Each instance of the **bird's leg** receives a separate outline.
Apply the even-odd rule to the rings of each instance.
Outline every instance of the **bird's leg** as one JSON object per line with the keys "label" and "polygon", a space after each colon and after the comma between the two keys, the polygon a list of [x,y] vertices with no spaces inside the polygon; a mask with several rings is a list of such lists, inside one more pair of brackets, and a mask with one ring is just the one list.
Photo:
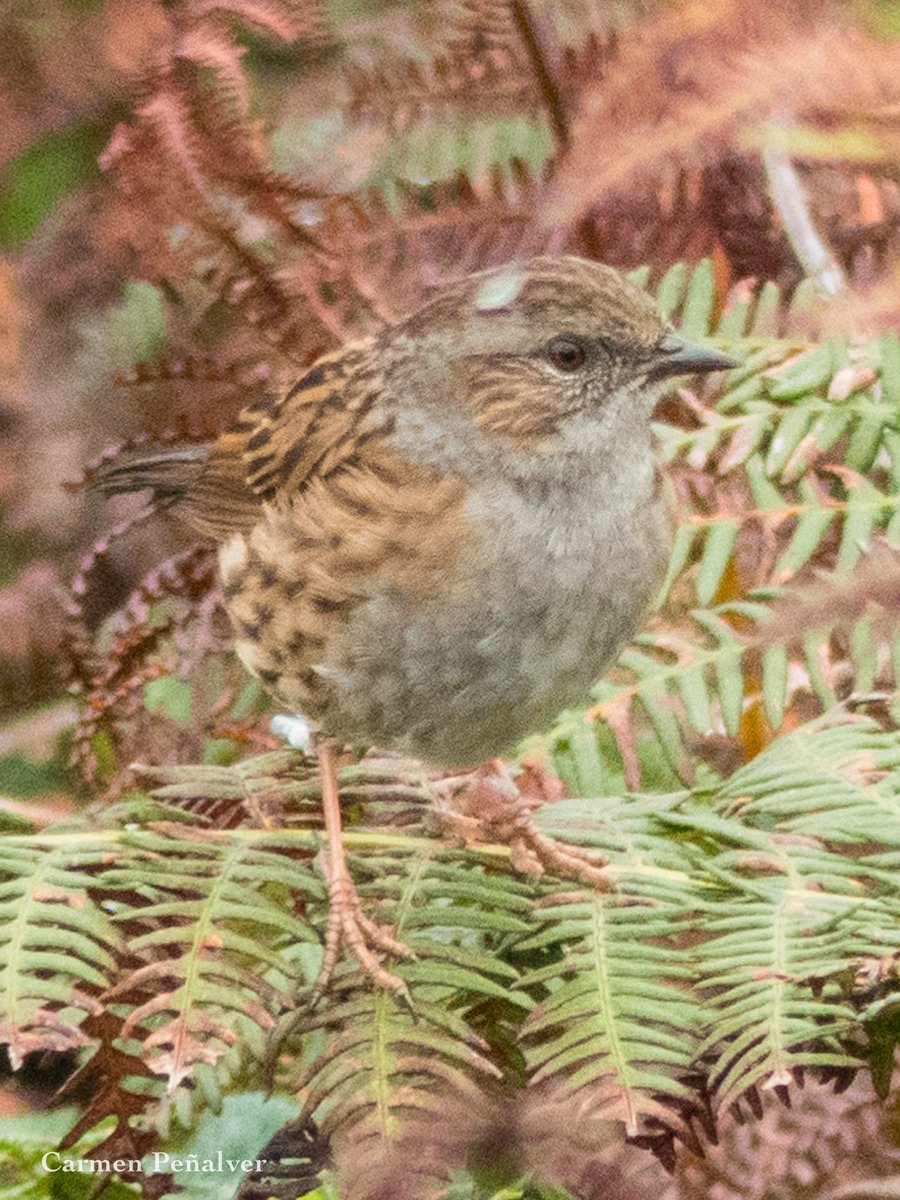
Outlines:
{"label": "bird's leg", "polygon": [[470,774],[461,789],[438,809],[446,832],[467,842],[478,840],[498,842],[509,845],[513,867],[526,873],[540,875],[546,870],[580,881],[601,890],[610,890],[612,883],[602,868],[608,864],[602,854],[569,845],[540,832],[533,822],[532,813],[546,802],[561,798],[561,784],[542,767],[526,763],[517,780],[501,760],[495,758]]}
{"label": "bird's leg", "polygon": [[364,973],[377,984],[390,989],[408,1000],[408,990],[404,981],[384,968],[375,951],[409,958],[411,950],[362,913],[361,901],[347,866],[343,845],[335,750],[333,742],[322,740],[317,747],[325,825],[329,908],[323,961],[311,996],[311,1003],[316,1003],[327,988],[337,962],[341,944],[345,943],[357,960]]}

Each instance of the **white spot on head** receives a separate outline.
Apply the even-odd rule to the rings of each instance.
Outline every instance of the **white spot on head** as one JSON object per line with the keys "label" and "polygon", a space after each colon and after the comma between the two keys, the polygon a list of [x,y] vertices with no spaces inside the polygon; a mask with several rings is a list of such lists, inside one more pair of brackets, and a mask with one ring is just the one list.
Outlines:
{"label": "white spot on head", "polygon": [[511,268],[493,275],[480,285],[475,295],[474,304],[476,311],[486,313],[503,310],[513,303],[521,290],[525,277],[521,270]]}

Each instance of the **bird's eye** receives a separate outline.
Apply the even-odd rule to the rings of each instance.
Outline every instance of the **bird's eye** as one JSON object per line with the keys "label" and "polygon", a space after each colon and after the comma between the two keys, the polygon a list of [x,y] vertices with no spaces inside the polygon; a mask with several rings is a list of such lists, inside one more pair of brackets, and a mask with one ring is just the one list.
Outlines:
{"label": "bird's eye", "polygon": [[546,351],[547,357],[552,366],[562,372],[571,373],[577,371],[584,365],[586,358],[586,352],[584,347],[580,342],[568,337],[556,337],[547,344]]}

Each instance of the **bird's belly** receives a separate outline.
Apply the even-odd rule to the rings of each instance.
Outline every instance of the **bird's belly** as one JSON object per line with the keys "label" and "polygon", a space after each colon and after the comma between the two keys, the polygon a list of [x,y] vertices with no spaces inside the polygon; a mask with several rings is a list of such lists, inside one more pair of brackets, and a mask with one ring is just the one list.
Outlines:
{"label": "bird's belly", "polygon": [[668,532],[662,513],[652,505],[642,506],[634,516],[605,527],[595,513],[544,529],[536,519],[502,538],[486,538],[468,559],[456,564],[451,580],[435,578],[425,601],[421,594],[414,600],[388,587],[372,592],[334,642],[324,664],[330,702],[321,722],[331,732],[351,740],[398,749],[446,766],[464,766],[507,751],[525,735],[546,728],[564,707],[584,702],[592,685],[632,633],[657,589],[667,556]]}

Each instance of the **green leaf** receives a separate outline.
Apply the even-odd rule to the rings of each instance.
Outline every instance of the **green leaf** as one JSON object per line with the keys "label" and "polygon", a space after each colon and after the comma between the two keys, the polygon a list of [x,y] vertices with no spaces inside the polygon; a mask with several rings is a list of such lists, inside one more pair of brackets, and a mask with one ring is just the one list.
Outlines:
{"label": "green leaf", "polygon": [[778,370],[768,387],[768,394],[774,399],[782,401],[799,399],[823,387],[830,380],[834,367],[834,344],[829,342],[810,350],[797,360]]}
{"label": "green leaf", "polygon": [[88,889],[94,886],[94,876],[88,872],[110,852],[101,835],[71,844],[42,843],[40,834],[32,838],[7,837],[0,840],[0,1042],[6,1042],[13,1067],[18,1067],[26,1054],[38,1050],[66,1050],[84,1043],[79,1027],[94,1005],[93,997],[105,990],[112,981],[115,963],[113,951],[121,948],[121,939],[109,916],[90,899]]}
{"label": "green leaf", "polygon": [[144,703],[149,712],[155,713],[162,712],[171,719],[181,724],[189,724],[192,714],[192,697],[190,687],[187,682],[172,675],[165,675],[149,681],[144,686]]}
{"label": "green leaf", "polygon": [[781,304],[781,291],[777,284],[768,280],[763,286],[758,298],[751,331],[754,336],[772,336],[776,331],[778,320],[778,314]]}
{"label": "green leaf", "polygon": [[787,690],[788,676],[788,658],[784,646],[777,645],[768,648],[763,654],[762,663],[762,691],[766,715],[773,729],[779,730],[784,720],[784,708]]}
{"label": "green leaf", "polygon": [[706,258],[693,270],[689,282],[679,325],[681,332],[690,337],[706,337],[709,333],[711,324],[714,296],[714,278],[712,261]]}
{"label": "green leaf", "polygon": [[900,337],[893,333],[887,333],[881,339],[879,345],[881,362],[880,373],[883,399],[896,410],[900,410]]}
{"label": "green leaf", "polygon": [[78,187],[101,178],[97,158],[109,136],[108,126],[94,122],[85,122],[54,131],[16,157],[0,170],[0,246],[10,250],[19,248],[51,211],[61,198]]}
{"label": "green leaf", "polygon": [[657,290],[656,301],[663,320],[672,320],[683,299],[687,281],[687,271],[685,265],[680,263],[674,265],[667,270],[662,279]]}
{"label": "green leaf", "polygon": [[[831,508],[811,508],[811,510],[799,515],[793,535],[774,566],[773,577],[778,583],[788,578],[802,568],[817,551],[823,542],[826,534],[838,514]],[[814,497],[809,497],[811,504],[817,503]]]}
{"label": "green leaf", "polygon": [[[703,1016],[688,994],[663,980],[679,976],[683,961],[677,949],[659,950],[648,956],[643,970],[633,970],[640,940],[651,932],[638,916],[640,908],[623,907],[614,900],[595,893],[561,901],[559,909],[544,909],[544,921],[551,927],[565,914],[567,972],[551,995],[534,1009],[523,1026],[521,1037],[529,1067],[531,1087],[553,1082],[575,1092],[582,1088],[606,1095],[611,1117],[621,1122],[627,1135],[638,1134],[644,1117],[653,1113],[652,1094],[663,1095],[676,1103],[690,1096],[679,1077],[693,1057],[693,1047],[703,1034]],[[674,921],[681,910],[670,906],[668,917]]]}
{"label": "green leaf", "polygon": [[888,413],[876,414],[862,415],[857,420],[844,456],[844,462],[855,470],[864,472],[870,469],[881,445],[884,429],[888,419]]}
{"label": "green leaf", "polygon": [[710,525],[704,544],[702,556],[696,582],[697,595],[701,605],[710,603],[719,587],[731,556],[740,527],[740,519],[727,517],[718,519]]}
{"label": "green leaf", "polygon": [[788,411],[780,421],[776,431],[770,442],[766,459],[766,473],[771,477],[779,477],[799,444],[809,431],[812,420],[812,414],[808,409],[796,408]]}
{"label": "green leaf", "polygon": [[675,581],[685,568],[699,530],[698,526],[689,522],[685,522],[678,527],[670,556],[667,574],[654,605],[658,608],[664,604]]}
{"label": "green leaf", "polygon": [[286,1123],[297,1116],[298,1106],[293,1099],[283,1096],[266,1096],[261,1092],[238,1092],[225,1098],[220,1114],[204,1112],[189,1137],[174,1141],[159,1169],[168,1170],[172,1159],[183,1166],[171,1168],[180,1192],[187,1200],[231,1200],[244,1173],[239,1169],[203,1170],[204,1162],[218,1167],[220,1151],[223,1159],[238,1162],[262,1158],[267,1143]]}

